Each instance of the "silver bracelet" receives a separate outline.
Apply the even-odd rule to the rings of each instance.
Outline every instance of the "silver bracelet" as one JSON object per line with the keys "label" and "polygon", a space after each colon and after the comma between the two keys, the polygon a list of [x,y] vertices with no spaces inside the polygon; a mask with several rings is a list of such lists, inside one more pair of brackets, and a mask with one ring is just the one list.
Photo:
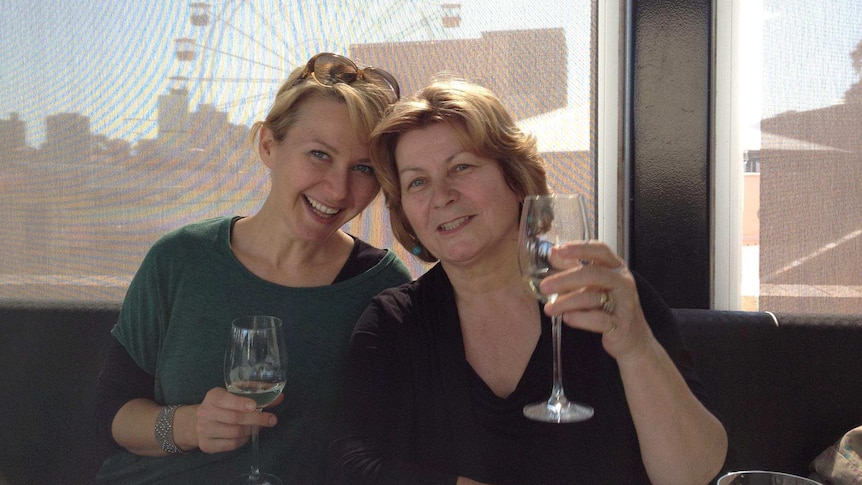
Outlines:
{"label": "silver bracelet", "polygon": [[173,423],[175,411],[183,405],[169,405],[163,407],[160,411],[156,420],[154,431],[155,439],[162,450],[170,454],[186,453],[175,445],[173,433]]}

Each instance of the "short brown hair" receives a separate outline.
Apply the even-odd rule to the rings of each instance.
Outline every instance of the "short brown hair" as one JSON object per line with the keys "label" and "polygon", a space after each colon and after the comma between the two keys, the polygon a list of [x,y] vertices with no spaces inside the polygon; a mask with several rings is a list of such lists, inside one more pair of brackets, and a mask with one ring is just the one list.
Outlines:
{"label": "short brown hair", "polygon": [[399,101],[372,132],[369,153],[376,166],[376,173],[384,194],[394,235],[405,248],[427,263],[438,259],[421,245],[403,210],[395,150],[401,136],[408,132],[436,123],[449,123],[455,126],[457,135],[464,149],[478,156],[495,159],[499,163],[508,186],[520,197],[549,193],[543,161],[538,154],[535,137],[522,131],[493,92],[479,85],[462,79],[448,78],[436,80],[409,98]]}

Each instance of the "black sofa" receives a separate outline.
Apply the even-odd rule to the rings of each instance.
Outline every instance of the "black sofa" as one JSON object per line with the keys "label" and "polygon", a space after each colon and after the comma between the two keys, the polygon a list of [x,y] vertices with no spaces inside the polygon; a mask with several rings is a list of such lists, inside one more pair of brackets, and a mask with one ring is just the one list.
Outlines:
{"label": "black sofa", "polygon": [[726,465],[727,470],[759,469],[779,471],[808,476],[810,463],[819,453],[839,439],[847,431],[862,424],[862,315],[851,316],[711,311],[707,310],[676,310],[682,333],[692,353],[699,376],[707,388],[728,433],[731,448]]}
{"label": "black sofa", "polygon": [[[729,433],[732,450],[725,469],[765,469],[807,475],[809,461],[846,431],[862,423],[862,316],[849,317],[714,311],[708,310],[676,310],[684,337],[692,351],[697,368]],[[0,483],[19,484],[90,484],[107,450],[94,439],[91,414],[94,384],[104,358],[110,331],[120,307],[114,303],[67,303],[0,300],[0,390]]]}
{"label": "black sofa", "polygon": [[107,455],[107,449],[96,440],[92,425],[93,393],[96,379],[105,358],[110,329],[116,321],[120,305],[116,303],[78,303],[11,301],[0,301],[0,412],[0,474],[10,485],[27,484],[91,484],[100,465]]}

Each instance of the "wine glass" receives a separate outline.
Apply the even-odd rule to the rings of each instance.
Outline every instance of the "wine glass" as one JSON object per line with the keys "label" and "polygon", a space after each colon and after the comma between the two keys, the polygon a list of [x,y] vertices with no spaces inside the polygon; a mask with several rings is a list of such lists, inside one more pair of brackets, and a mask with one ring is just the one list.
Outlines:
{"label": "wine glass", "polygon": [[[286,384],[287,358],[284,340],[282,321],[278,318],[271,316],[256,315],[237,318],[232,322],[230,346],[225,355],[224,372],[226,389],[233,394],[254,399],[257,404],[257,410],[260,411],[276,399]],[[258,485],[283,483],[279,478],[271,474],[261,473],[259,466],[258,426],[252,426],[252,462],[249,474],[242,477],[242,483]]]}
{"label": "wine glass", "polygon": [[[584,199],[579,195],[550,194],[526,197],[523,204],[519,232],[519,263],[521,274],[526,278],[532,293],[543,303],[552,302],[557,298],[557,294],[545,295],[538,290],[540,282],[555,271],[549,263],[548,257],[553,246],[567,242],[590,239],[591,231]],[[594,411],[592,407],[572,402],[566,398],[562,384],[560,346],[562,321],[562,316],[558,314],[552,316],[553,366],[553,386],[549,400],[526,405],[523,410],[525,416],[533,420],[558,423],[583,421],[593,417]]]}

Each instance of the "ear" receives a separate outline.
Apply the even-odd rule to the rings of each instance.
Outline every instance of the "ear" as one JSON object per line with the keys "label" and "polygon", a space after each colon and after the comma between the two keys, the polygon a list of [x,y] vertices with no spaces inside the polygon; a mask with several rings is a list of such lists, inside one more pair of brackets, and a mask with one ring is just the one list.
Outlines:
{"label": "ear", "polygon": [[273,137],[271,130],[265,127],[261,127],[259,135],[258,146],[258,153],[260,158],[264,165],[271,169],[272,167],[272,163],[273,149],[276,142]]}

